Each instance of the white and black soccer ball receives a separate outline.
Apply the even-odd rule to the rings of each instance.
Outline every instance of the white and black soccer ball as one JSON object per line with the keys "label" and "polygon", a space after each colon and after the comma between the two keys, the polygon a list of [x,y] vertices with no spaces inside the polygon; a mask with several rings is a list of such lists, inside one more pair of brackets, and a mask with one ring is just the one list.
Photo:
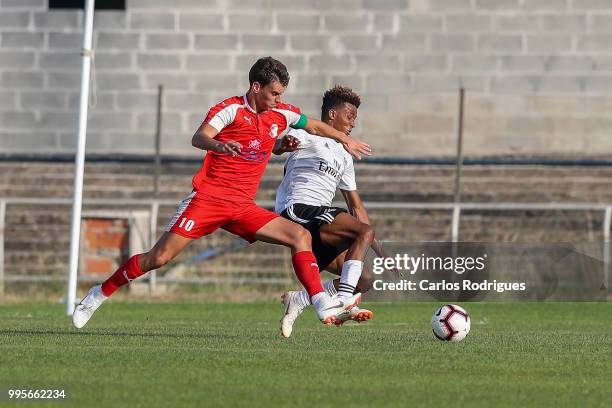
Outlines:
{"label": "white and black soccer ball", "polygon": [[441,307],[437,308],[432,318],[431,322],[433,333],[439,340],[445,341],[458,342],[464,339],[470,331],[471,323],[470,318],[466,310],[454,304],[448,304]]}

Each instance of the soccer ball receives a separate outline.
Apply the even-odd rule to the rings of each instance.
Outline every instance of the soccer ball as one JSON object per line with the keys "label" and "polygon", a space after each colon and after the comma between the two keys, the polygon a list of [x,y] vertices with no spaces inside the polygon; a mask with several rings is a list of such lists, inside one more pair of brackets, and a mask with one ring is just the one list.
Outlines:
{"label": "soccer ball", "polygon": [[441,307],[437,308],[432,318],[431,322],[433,333],[439,340],[445,341],[458,342],[464,339],[470,331],[471,322],[468,313],[462,307],[452,304],[448,304]]}

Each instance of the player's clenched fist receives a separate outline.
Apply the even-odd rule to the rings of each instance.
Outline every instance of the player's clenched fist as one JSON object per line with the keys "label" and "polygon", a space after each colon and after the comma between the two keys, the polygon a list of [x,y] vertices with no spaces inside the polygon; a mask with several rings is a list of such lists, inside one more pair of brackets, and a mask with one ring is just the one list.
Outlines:
{"label": "player's clenched fist", "polygon": [[283,139],[282,138],[281,147],[282,151],[287,152],[291,152],[295,151],[298,147],[300,143],[298,139],[296,137],[289,135],[285,135]]}

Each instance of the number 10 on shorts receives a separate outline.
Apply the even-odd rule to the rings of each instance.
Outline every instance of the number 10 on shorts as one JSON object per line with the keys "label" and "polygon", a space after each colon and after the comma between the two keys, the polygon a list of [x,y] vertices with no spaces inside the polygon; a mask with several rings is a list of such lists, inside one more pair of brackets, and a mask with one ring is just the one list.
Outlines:
{"label": "number 10 on shorts", "polygon": [[179,228],[183,228],[186,231],[191,231],[195,224],[196,223],[192,220],[190,220],[185,217],[183,217],[179,225]]}

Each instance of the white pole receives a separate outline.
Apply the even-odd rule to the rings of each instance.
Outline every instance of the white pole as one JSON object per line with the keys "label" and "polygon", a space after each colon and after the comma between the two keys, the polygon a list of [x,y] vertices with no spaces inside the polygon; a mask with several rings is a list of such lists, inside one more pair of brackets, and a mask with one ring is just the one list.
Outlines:
{"label": "white pole", "polygon": [[67,299],[67,314],[72,315],[75,307],[77,279],[79,260],[80,228],[81,224],[82,195],[87,124],[89,95],[90,73],[92,53],[93,21],[95,0],[86,0],[84,16],[85,17],[83,39],[81,85],[79,118],[78,129],[78,142],[75,163],[75,171],[73,205],[71,235],[70,258],[70,266]]}

